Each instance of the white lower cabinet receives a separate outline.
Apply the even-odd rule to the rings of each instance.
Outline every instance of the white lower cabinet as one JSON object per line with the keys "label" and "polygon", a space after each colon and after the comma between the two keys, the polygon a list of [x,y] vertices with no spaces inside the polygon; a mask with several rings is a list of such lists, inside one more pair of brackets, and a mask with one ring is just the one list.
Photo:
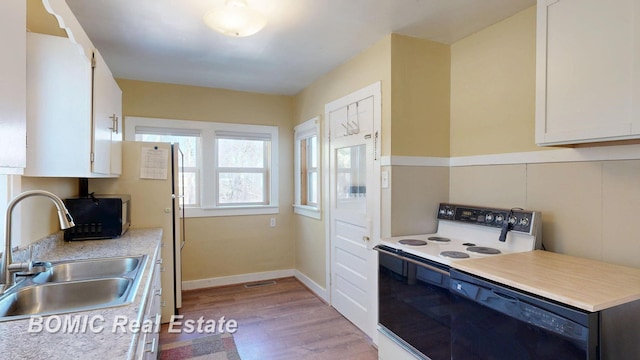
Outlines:
{"label": "white lower cabinet", "polygon": [[[144,309],[143,323],[153,322],[154,326],[160,328],[161,318],[161,298],[162,292],[160,270],[161,259],[159,259],[154,266],[152,285],[148,294]],[[143,360],[157,359],[159,355],[159,333],[153,332],[143,332],[139,334],[139,339],[137,345],[135,359],[145,359]]]}

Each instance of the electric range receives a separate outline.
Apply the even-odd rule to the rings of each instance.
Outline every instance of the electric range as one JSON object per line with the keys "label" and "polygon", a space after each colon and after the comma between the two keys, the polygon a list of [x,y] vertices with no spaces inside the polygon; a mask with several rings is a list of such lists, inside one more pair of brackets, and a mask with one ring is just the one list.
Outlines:
{"label": "electric range", "polygon": [[539,212],[516,209],[502,209],[441,203],[438,209],[438,228],[436,233],[385,238],[374,248],[379,254],[378,295],[378,330],[391,342],[381,339],[379,345],[379,352],[390,358],[408,358],[401,353],[391,352],[391,348],[401,352],[407,351],[419,359],[452,360],[452,326],[455,310],[450,288],[452,284],[450,273],[452,263],[466,259],[529,251],[541,248],[541,216]]}
{"label": "electric range", "polygon": [[451,265],[452,261],[464,259],[492,256],[503,254],[530,251],[541,248],[541,216],[539,212],[520,209],[502,209],[441,203],[438,210],[438,228],[437,233],[401,236],[381,239],[381,244],[408,253],[445,265]]}

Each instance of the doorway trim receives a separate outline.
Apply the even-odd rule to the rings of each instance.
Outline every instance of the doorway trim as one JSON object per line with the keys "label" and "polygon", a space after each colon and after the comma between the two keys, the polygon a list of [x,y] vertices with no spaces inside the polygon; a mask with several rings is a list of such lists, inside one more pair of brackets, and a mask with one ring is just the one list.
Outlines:
{"label": "doorway trim", "polygon": [[[373,133],[378,135],[374,148],[373,179],[373,188],[377,190],[371,194],[375,196],[373,203],[371,241],[375,244],[379,243],[381,222],[380,215],[381,196],[380,189],[381,143],[382,136],[381,131],[382,116],[381,97],[381,80],[326,104],[325,105],[324,123],[322,147],[323,180],[323,199],[325,226],[325,262],[326,270],[325,277],[326,297],[327,303],[333,305],[331,283],[333,270],[331,264],[331,218],[330,193],[329,189],[330,183],[330,120],[330,112],[341,108],[369,97],[373,97]],[[377,344],[375,332],[372,336],[373,341]],[[373,311],[377,315],[377,300]],[[369,274],[373,276],[378,274]],[[377,297],[377,288],[375,292]]]}

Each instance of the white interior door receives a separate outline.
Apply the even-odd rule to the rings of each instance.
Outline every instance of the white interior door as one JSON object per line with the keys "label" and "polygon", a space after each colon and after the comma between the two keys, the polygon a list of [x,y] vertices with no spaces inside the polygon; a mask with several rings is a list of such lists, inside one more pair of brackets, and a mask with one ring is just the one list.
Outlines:
{"label": "white interior door", "polygon": [[376,218],[379,206],[379,177],[376,173],[374,164],[377,138],[377,132],[374,126],[374,102],[373,95],[363,99],[328,112],[330,131],[329,186],[330,200],[329,204],[331,276],[330,282],[331,305],[373,339],[377,320],[377,257],[372,249],[374,241],[375,227],[380,223]]}

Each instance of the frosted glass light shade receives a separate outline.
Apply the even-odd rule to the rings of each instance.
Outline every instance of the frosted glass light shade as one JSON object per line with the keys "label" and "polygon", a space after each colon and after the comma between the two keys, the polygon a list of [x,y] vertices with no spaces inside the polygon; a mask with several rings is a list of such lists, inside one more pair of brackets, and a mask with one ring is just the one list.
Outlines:
{"label": "frosted glass light shade", "polygon": [[208,12],[204,15],[204,22],[213,29],[225,35],[236,37],[243,37],[253,35],[262,29],[266,24],[266,19],[264,15],[257,11],[249,8],[244,0],[228,0],[223,8],[216,9]]}

